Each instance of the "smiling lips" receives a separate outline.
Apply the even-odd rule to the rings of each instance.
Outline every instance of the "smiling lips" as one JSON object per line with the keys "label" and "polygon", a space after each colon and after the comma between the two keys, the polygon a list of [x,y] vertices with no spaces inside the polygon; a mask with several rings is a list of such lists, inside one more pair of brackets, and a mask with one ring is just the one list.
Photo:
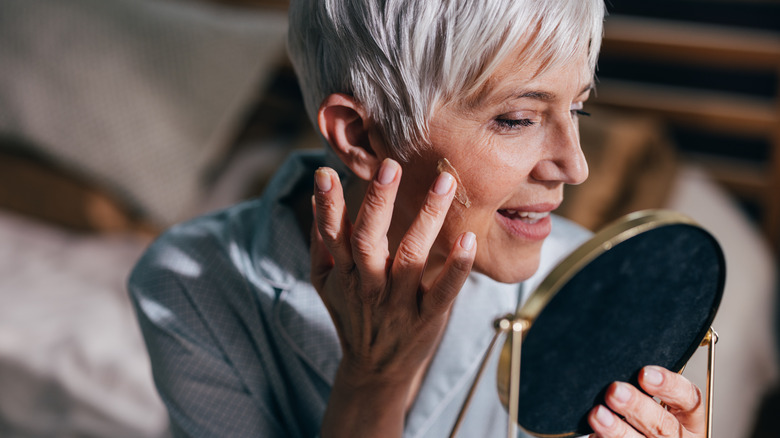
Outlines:
{"label": "smiling lips", "polygon": [[552,230],[551,211],[555,208],[551,206],[542,208],[529,208],[528,210],[510,209],[499,209],[496,216],[498,221],[509,234],[527,241],[540,241],[547,238]]}

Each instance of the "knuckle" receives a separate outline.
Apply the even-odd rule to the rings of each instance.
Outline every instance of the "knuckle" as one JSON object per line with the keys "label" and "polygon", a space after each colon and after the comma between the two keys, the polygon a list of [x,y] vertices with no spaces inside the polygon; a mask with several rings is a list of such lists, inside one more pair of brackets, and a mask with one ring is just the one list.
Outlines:
{"label": "knuckle", "polygon": [[370,259],[373,255],[374,251],[371,245],[367,244],[361,244],[353,243],[352,248],[352,252],[354,260],[359,263],[366,260]]}
{"label": "knuckle", "polygon": [[424,257],[424,252],[422,243],[417,239],[411,237],[407,237],[398,248],[394,259],[399,263],[406,265],[417,263]]}
{"label": "knuckle", "polygon": [[375,250],[375,246],[371,239],[366,231],[362,230],[356,230],[351,237],[351,244],[355,257],[368,258]]}
{"label": "knuckle", "polygon": [[703,400],[701,389],[696,385],[689,381],[690,394],[688,399],[690,403],[690,412],[698,409],[702,406]]}
{"label": "knuckle", "polygon": [[677,420],[677,419],[665,411],[660,411],[659,417],[655,424],[653,431],[654,434],[659,437],[664,438],[683,437],[683,433],[684,431],[681,424]]}
{"label": "knuckle", "polygon": [[363,204],[363,208],[369,211],[375,211],[383,209],[387,204],[381,194],[373,190],[369,190],[364,199]]}
{"label": "knuckle", "polygon": [[335,252],[339,252],[343,249],[345,245],[343,240],[343,232],[339,230],[326,228],[324,234],[321,230],[321,234],[328,247],[332,254],[335,250]]}
{"label": "knuckle", "polygon": [[353,233],[350,243],[353,260],[357,263],[369,263],[372,261],[384,260],[388,258],[387,240],[386,236],[378,239],[371,237],[369,233],[365,231],[362,231]]}
{"label": "knuckle", "polygon": [[326,215],[322,215],[317,218],[317,225],[320,233],[324,241],[328,242],[332,242],[338,239],[341,235],[341,231],[337,219],[331,216]]}
{"label": "knuckle", "polygon": [[[340,263],[336,265],[337,271],[339,273],[340,277],[348,280],[352,280],[355,269],[355,265],[351,263]],[[347,283],[347,289],[351,289],[355,287]]]}
{"label": "knuckle", "polygon": [[315,195],[316,210],[319,214],[324,215],[331,214],[335,209],[336,204],[335,200],[327,196],[321,195]]}
{"label": "knuckle", "polygon": [[473,261],[471,257],[461,257],[456,259],[452,263],[452,270],[456,273],[466,273],[470,272],[472,267]]}
{"label": "knuckle", "polygon": [[440,204],[435,202],[431,202],[431,200],[426,200],[428,201],[424,202],[420,210],[422,218],[429,218],[434,220],[439,217],[444,213],[444,209]]}
{"label": "knuckle", "polygon": [[322,223],[319,225],[320,233],[324,241],[330,243],[328,244],[333,244],[339,240],[340,232],[336,228],[331,226],[327,223]]}
{"label": "knuckle", "polygon": [[436,311],[441,311],[445,309],[449,308],[452,303],[454,297],[450,294],[444,293],[441,291],[436,291],[437,293],[432,293],[431,304],[431,308]]}

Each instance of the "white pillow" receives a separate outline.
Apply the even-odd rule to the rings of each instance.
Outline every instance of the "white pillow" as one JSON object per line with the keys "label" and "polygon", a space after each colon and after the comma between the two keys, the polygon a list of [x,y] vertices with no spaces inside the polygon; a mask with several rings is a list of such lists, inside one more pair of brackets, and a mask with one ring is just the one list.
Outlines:
{"label": "white pillow", "polygon": [[[756,227],[745,215],[733,199],[700,168],[689,164],[680,168],[667,206],[688,215],[710,231],[722,246],[726,261],[726,280],[723,298],[712,326],[720,336],[716,349],[714,405],[713,410],[713,428],[720,437],[746,438],[752,436],[756,413],[764,396],[777,384],[780,373],[777,360],[774,335],[775,301],[777,296],[778,278],[775,259],[767,241]],[[707,348],[699,348],[687,365],[684,374],[702,389],[706,388]]]}
{"label": "white pillow", "polygon": [[124,199],[162,227],[191,216],[203,191],[203,181],[208,169],[226,150],[250,105],[265,86],[274,67],[283,59],[287,19],[283,12],[239,10],[193,2],[146,0],[4,0],[0,1],[0,134],[21,137],[41,154],[103,186]]}
{"label": "white pillow", "polygon": [[0,307],[0,437],[60,437],[162,438],[167,436],[168,418],[166,410],[154,386],[148,354],[125,285],[130,269],[148,243],[129,235],[102,236],[77,234],[0,211]]}

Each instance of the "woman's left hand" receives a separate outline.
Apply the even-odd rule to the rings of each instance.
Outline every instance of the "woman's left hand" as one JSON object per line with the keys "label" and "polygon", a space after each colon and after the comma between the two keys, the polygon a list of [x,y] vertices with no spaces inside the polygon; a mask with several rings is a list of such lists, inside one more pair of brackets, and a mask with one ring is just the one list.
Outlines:
{"label": "woman's left hand", "polygon": [[[639,377],[639,384],[645,390],[647,395],[629,383],[617,382],[610,385],[605,394],[606,407],[602,405],[597,406],[588,414],[588,421],[594,433],[590,438],[631,438],[638,437],[661,438],[703,438],[706,433],[705,405],[700,389],[684,377],[678,374],[657,366],[643,367]],[[667,408],[653,400],[653,395],[662,401]]]}

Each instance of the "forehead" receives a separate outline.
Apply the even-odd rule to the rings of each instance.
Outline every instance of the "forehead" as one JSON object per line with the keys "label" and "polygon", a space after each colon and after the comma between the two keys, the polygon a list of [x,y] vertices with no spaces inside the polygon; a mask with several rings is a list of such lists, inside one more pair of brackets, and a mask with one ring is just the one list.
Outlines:
{"label": "forehead", "polygon": [[530,59],[517,55],[509,57],[502,62],[472,96],[464,100],[470,108],[475,108],[481,106],[494,104],[512,98],[531,98],[548,101],[564,97],[573,98],[578,96],[593,87],[593,73],[589,65],[587,54],[583,52],[568,58],[547,59],[535,58]]}

